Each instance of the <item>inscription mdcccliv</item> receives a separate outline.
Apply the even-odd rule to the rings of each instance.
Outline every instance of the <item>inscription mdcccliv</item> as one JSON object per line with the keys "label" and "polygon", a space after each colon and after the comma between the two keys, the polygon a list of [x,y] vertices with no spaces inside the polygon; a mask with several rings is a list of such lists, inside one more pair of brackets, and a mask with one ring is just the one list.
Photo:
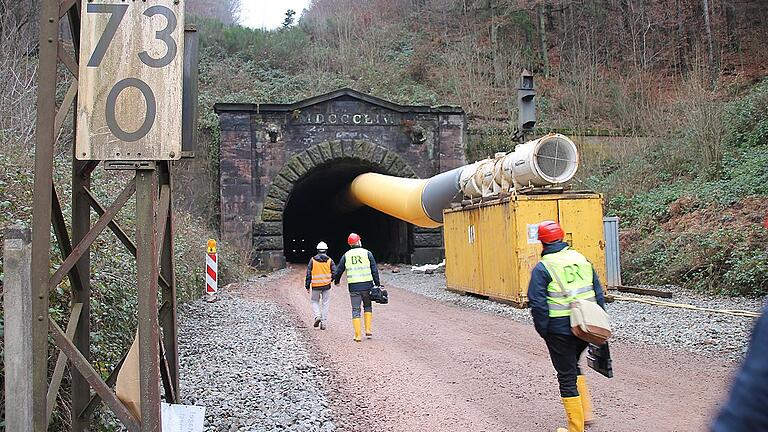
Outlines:
{"label": "inscription mdcccliv", "polygon": [[301,113],[297,121],[298,124],[319,125],[373,125],[396,126],[396,122],[395,115],[391,113],[372,113],[356,112],[354,113]]}

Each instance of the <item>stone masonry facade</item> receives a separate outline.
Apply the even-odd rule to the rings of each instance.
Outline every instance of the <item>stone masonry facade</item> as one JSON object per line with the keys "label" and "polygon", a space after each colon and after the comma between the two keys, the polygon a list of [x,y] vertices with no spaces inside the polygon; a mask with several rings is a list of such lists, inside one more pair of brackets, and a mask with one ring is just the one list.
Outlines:
{"label": "stone masonry facade", "polygon": [[[220,118],[221,137],[220,148],[220,238],[245,250],[252,250],[254,264],[267,270],[284,267],[282,214],[295,184],[310,171],[327,163],[343,159],[359,160],[386,174],[404,177],[426,178],[466,164],[465,151],[466,119],[462,108],[449,106],[435,107],[398,105],[351,89],[344,89],[290,104],[216,104],[215,109]],[[423,229],[415,227],[412,262],[429,261],[442,254],[442,232],[438,229]]]}

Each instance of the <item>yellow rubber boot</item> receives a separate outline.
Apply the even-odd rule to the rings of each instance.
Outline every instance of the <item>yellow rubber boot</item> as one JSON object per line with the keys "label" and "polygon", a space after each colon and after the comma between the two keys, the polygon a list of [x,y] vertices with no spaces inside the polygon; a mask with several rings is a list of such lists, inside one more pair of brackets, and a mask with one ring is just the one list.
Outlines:
{"label": "yellow rubber boot", "polygon": [[372,336],[372,312],[364,312],[364,320],[365,334],[367,338],[371,338]]}
{"label": "yellow rubber boot", "polygon": [[583,415],[585,426],[594,422],[594,416],[592,410],[591,397],[586,383],[586,379],[584,375],[577,375],[577,389],[581,398]]}
{"label": "yellow rubber boot", "polygon": [[580,396],[563,398],[562,401],[565,410],[568,423],[568,428],[558,428],[556,432],[584,432],[584,421],[583,410]]}
{"label": "yellow rubber boot", "polygon": [[354,341],[359,342],[361,342],[361,319],[359,318],[353,318],[352,323],[353,321],[354,335]]}

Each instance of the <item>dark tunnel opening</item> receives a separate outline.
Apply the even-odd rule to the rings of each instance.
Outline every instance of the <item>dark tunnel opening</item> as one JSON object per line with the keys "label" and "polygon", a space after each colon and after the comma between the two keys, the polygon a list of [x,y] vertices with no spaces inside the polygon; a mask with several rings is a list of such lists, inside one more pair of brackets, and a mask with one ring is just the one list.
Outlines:
{"label": "dark tunnel opening", "polygon": [[294,263],[306,263],[316,252],[317,243],[324,240],[329,246],[328,255],[336,261],[349,249],[346,240],[350,232],[355,232],[361,236],[363,247],[371,251],[378,262],[401,263],[409,263],[413,245],[413,226],[376,210],[366,206],[350,211],[338,205],[338,197],[343,195],[347,187],[356,176],[368,172],[387,173],[367,162],[353,159],[339,159],[313,169],[295,184],[283,214],[284,253],[287,261]]}

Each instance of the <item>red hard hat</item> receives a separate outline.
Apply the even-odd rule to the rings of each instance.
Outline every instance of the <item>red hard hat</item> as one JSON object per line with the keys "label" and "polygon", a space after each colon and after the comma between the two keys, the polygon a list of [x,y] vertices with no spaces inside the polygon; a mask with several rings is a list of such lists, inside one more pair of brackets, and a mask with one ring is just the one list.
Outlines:
{"label": "red hard hat", "polygon": [[564,231],[558,223],[554,221],[544,221],[538,224],[538,239],[543,243],[553,243],[562,240],[564,237]]}
{"label": "red hard hat", "polygon": [[355,233],[351,233],[348,237],[348,244],[351,246],[359,242],[361,239],[359,235]]}

